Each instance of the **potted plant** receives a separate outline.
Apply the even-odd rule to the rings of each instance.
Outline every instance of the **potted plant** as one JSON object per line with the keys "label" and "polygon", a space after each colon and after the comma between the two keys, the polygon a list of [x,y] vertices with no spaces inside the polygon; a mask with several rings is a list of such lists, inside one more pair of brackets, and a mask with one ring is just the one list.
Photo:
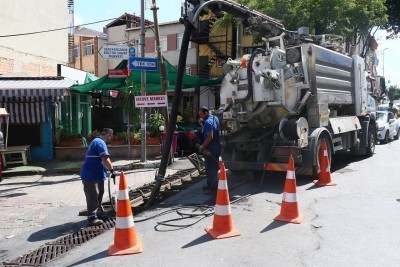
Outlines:
{"label": "potted plant", "polygon": [[131,132],[130,135],[129,140],[131,145],[137,145],[141,143],[141,132],[139,131],[135,132]]}
{"label": "potted plant", "polygon": [[72,133],[67,131],[63,131],[61,132],[60,133],[60,146],[63,147],[82,146],[82,135],[78,133]]}
{"label": "potted plant", "polygon": [[125,132],[116,132],[118,133],[114,133],[114,134],[111,140],[110,139],[110,144],[113,145],[123,145],[125,142],[127,137],[127,133]]}
{"label": "potted plant", "polygon": [[160,130],[160,126],[164,126],[164,118],[161,113],[157,112],[154,112],[156,113],[150,115],[150,118],[147,124],[146,131],[147,129],[148,135],[146,139],[146,143],[150,145],[151,144],[155,144],[153,145],[159,144],[159,140],[161,131]]}
{"label": "potted plant", "polygon": [[101,131],[97,130],[95,130],[91,132],[88,136],[88,143],[92,142],[95,138],[101,135]]}

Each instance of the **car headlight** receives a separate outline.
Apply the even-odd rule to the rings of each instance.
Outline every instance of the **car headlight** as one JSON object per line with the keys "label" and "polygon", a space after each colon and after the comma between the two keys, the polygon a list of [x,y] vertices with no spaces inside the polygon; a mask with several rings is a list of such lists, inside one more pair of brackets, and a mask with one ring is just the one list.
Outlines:
{"label": "car headlight", "polygon": [[382,126],[378,127],[378,130],[380,131],[385,129],[385,126]]}

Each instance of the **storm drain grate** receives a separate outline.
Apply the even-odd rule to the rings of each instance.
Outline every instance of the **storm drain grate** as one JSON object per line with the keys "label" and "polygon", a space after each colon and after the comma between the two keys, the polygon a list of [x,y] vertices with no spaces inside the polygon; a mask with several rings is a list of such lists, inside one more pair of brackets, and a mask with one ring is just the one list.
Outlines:
{"label": "storm drain grate", "polygon": [[82,244],[103,233],[109,229],[115,227],[115,219],[111,218],[104,221],[102,225],[93,227],[89,227],[82,229],[77,232],[66,235],[54,241],[50,242],[27,254],[8,262],[4,262],[3,265],[5,267],[10,266],[40,266],[71,250],[71,249]]}
{"label": "storm drain grate", "polygon": [[8,266],[40,266],[69,251],[75,246],[71,245],[53,245],[48,244],[40,247],[37,249],[12,261],[3,263],[3,266],[7,267]]}

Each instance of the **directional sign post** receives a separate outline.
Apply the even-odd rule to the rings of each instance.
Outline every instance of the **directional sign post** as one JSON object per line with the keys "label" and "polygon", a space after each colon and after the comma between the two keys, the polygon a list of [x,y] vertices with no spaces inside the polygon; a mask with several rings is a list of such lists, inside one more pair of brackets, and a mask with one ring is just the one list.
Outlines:
{"label": "directional sign post", "polygon": [[118,60],[127,59],[129,58],[129,47],[125,45],[103,45],[99,50],[98,54],[99,53],[104,59]]}
{"label": "directional sign post", "polygon": [[135,96],[135,106],[136,108],[153,107],[166,107],[168,103],[166,95],[150,95],[146,96]]}
{"label": "directional sign post", "polygon": [[138,70],[149,71],[158,71],[158,62],[156,58],[135,57],[134,57],[129,57],[129,64],[130,70],[135,70],[140,71]]}

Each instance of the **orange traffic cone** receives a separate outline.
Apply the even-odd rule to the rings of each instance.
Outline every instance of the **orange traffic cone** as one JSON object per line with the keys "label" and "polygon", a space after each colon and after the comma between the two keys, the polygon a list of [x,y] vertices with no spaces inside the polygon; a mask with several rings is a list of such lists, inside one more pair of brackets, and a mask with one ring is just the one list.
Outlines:
{"label": "orange traffic cone", "polygon": [[327,147],[326,141],[327,140],[323,139],[321,144],[321,148],[323,152],[323,153],[319,154],[321,155],[319,160],[320,164],[320,168],[318,172],[318,180],[313,181],[316,185],[321,186],[333,186],[337,184],[331,181],[331,177],[329,161]]}
{"label": "orange traffic cone", "polygon": [[280,214],[273,219],[276,220],[299,224],[304,220],[304,216],[301,214],[299,214],[299,210],[298,206],[296,190],[296,181],[294,165],[294,160],[291,155],[289,159],[288,167],[285,184],[284,188],[283,197]]}
{"label": "orange traffic cone", "polygon": [[119,189],[117,199],[117,208],[115,230],[114,243],[111,244],[109,248],[109,255],[113,256],[116,255],[122,255],[139,253],[143,251],[142,241],[136,237],[136,232],[131,208],[129,198],[126,180],[123,172],[121,172],[119,184]]}
{"label": "orange traffic cone", "polygon": [[213,238],[218,239],[233,237],[241,234],[233,227],[228,189],[226,177],[226,172],[224,164],[220,162],[220,174],[216,202],[214,213],[213,225],[205,228],[205,229]]}

